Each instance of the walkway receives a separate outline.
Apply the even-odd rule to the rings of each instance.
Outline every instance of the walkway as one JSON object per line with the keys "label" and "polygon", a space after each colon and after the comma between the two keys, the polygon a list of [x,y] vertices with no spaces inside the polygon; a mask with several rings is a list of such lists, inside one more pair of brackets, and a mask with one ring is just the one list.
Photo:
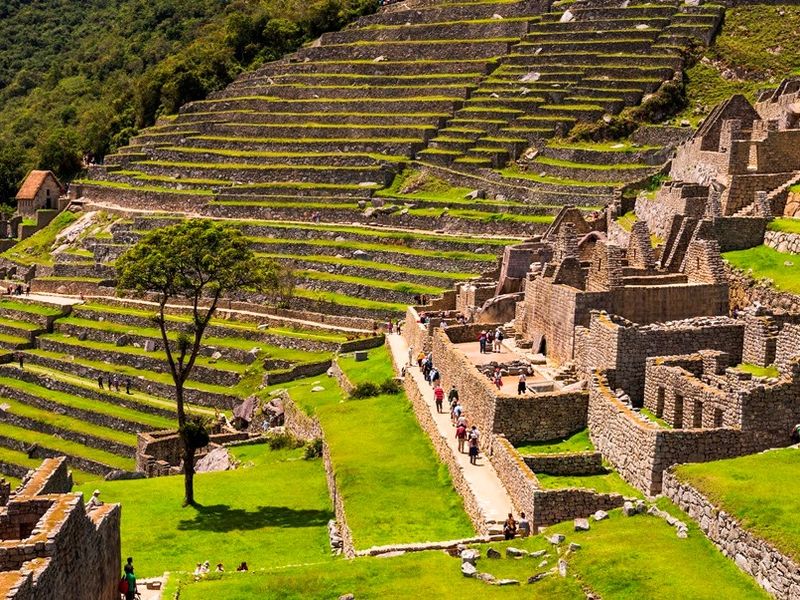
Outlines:
{"label": "walkway", "polygon": [[[510,496],[487,457],[482,454],[477,465],[469,465],[469,456],[458,452],[457,443],[448,412],[441,414],[436,412],[432,389],[424,379],[420,369],[415,366],[409,370],[415,382],[421,391],[439,432],[446,441],[456,460],[487,522],[501,524],[507,517],[508,512],[513,512],[513,504]],[[408,362],[408,347],[405,340],[397,334],[386,335],[388,344],[395,359],[395,364],[402,365]]]}

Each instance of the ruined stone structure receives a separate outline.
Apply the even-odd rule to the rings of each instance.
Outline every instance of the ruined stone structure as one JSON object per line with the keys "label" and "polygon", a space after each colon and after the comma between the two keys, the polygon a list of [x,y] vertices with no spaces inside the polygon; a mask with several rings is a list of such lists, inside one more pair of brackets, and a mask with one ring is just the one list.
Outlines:
{"label": "ruined stone structure", "polygon": [[72,480],[64,458],[48,459],[24,481],[20,488],[12,493],[6,505],[0,508],[0,543],[3,549],[0,561],[0,597],[16,600],[62,600],[67,597],[77,600],[114,600],[118,599],[117,582],[121,571],[120,558],[120,505],[106,504],[92,507],[85,505],[82,493],[71,493]]}

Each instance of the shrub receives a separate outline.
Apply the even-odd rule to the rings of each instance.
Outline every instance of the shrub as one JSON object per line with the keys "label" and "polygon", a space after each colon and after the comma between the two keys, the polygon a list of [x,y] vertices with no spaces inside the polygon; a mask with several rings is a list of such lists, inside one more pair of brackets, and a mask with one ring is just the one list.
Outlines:
{"label": "shrub", "polygon": [[362,382],[354,387],[350,394],[351,398],[358,399],[362,399],[376,396],[380,394],[381,390],[379,385],[373,382]]}
{"label": "shrub", "polygon": [[402,392],[402,387],[399,381],[393,378],[388,378],[384,380],[380,386],[381,393],[386,394],[396,394]]}
{"label": "shrub", "polygon": [[318,458],[322,456],[323,448],[323,442],[321,438],[316,438],[311,440],[305,444],[304,457],[305,460],[310,460]]}
{"label": "shrub", "polygon": [[272,450],[288,449],[292,449],[301,447],[304,444],[290,433],[285,431],[267,433],[267,442]]}

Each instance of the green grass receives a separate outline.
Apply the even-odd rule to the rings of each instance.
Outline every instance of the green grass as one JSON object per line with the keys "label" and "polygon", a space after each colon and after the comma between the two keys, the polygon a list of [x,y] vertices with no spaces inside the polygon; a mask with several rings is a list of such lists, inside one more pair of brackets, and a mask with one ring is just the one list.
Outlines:
{"label": "green grass", "polygon": [[634,223],[639,220],[634,211],[630,211],[616,218],[616,222],[624,231],[630,232]]}
{"label": "green grass", "polygon": [[295,272],[295,276],[316,281],[330,281],[335,282],[350,283],[363,286],[394,291],[403,293],[435,295],[441,294],[443,290],[441,287],[437,287],[401,281],[398,282],[355,276],[312,270],[301,270]]}
{"label": "green grass", "polygon": [[19,242],[4,252],[0,256],[27,265],[39,264],[51,266],[54,261],[50,252],[58,233],[79,218],[76,214],[69,211],[65,211],[56,216],[52,222],[28,238]]}
{"label": "green grass", "polygon": [[[299,383],[288,389],[292,398],[319,418],[329,446],[337,480],[356,548],[360,549],[384,544],[467,537],[474,534],[460,498],[453,488],[446,466],[439,461],[428,438],[419,427],[411,405],[404,394],[384,395],[363,400],[344,400],[334,381],[324,379]],[[371,350],[366,364],[344,359],[339,363],[354,383],[366,380],[380,382],[392,374],[388,351],[383,347]],[[310,392],[311,387],[322,384],[326,392]]]}
{"label": "green grass", "polygon": [[656,416],[653,412],[643,406],[640,410],[640,413],[644,415],[649,419],[663,428],[667,429],[671,429],[673,428],[668,422],[661,418]]}
{"label": "green grass", "polygon": [[166,429],[174,426],[174,420],[156,415],[138,411],[118,405],[73,395],[54,390],[21,380],[3,376],[0,371],[0,386],[19,390],[70,408],[78,409],[112,417],[140,424],[153,429]]}
{"label": "green grass", "polygon": [[200,188],[196,189],[178,189],[166,187],[149,185],[136,185],[114,181],[82,179],[74,182],[76,184],[83,184],[114,189],[165,194],[189,195],[206,196],[214,196],[213,190]]}
{"label": "green grass", "polygon": [[[181,590],[180,600],[260,598],[286,600],[329,599],[351,592],[358,598],[446,598],[450,597],[567,600],[586,597],[580,586],[586,586],[600,597],[616,600],[672,600],[676,599],[709,600],[732,597],[738,600],[765,599],[769,596],[731,562],[721,555],[692,523],[688,540],[677,539],[673,528],[660,518],[644,515],[628,518],[615,509],[607,520],[595,522],[589,532],[573,533],[571,521],[548,529],[546,535],[556,532],[566,534],[567,540],[579,542],[582,549],[567,557],[568,577],[549,577],[531,586],[524,584],[528,577],[554,567],[557,556],[543,536],[491,544],[502,553],[509,544],[530,551],[545,549],[549,552],[548,565],[538,568],[538,560],[480,559],[479,570],[521,581],[523,585],[506,587],[488,586],[479,580],[462,578],[458,561],[440,552],[415,553],[387,559],[366,557],[350,561],[304,565],[243,574],[230,573],[194,584],[190,575]],[[180,587],[180,580],[170,583],[171,590]],[[485,556],[488,545],[482,545],[480,555]],[[689,518],[677,511],[685,522]]]}
{"label": "green grass", "polygon": [[705,463],[682,465],[676,468],[676,476],[697,488],[715,504],[737,519],[745,529],[771,543],[796,561],[800,559],[800,497],[796,489],[800,449],[786,448],[737,458]]}
{"label": "green grass", "polygon": [[626,163],[606,164],[582,163],[546,157],[538,157],[533,161],[535,163],[552,166],[558,166],[568,168],[604,171],[625,170],[637,169],[639,170],[648,168],[647,164]]}
{"label": "green grass", "polygon": [[252,568],[275,567],[301,563],[330,561],[326,523],[333,517],[321,459],[306,461],[301,458],[303,450],[271,451],[266,444],[233,448],[230,452],[243,464],[239,470],[198,474],[195,478],[196,498],[200,506],[182,508],[183,476],[175,476],[132,481],[94,482],[80,489],[87,498],[95,488],[100,489],[104,501],[122,503],[122,556],[135,556],[137,573],[140,577],[157,576],[166,571],[193,570],[196,563],[208,560],[213,565],[221,561],[229,570],[245,560]]}
{"label": "green grass", "polygon": [[368,358],[367,361],[356,362],[354,353],[341,356],[337,361],[343,371],[354,385],[364,382],[369,382],[380,383],[389,378],[392,378],[396,376],[391,359],[388,346],[385,345],[380,347],[369,350],[367,354]]}
{"label": "green grass", "polygon": [[590,439],[588,429],[584,429],[570,435],[563,439],[538,442],[525,442],[515,445],[520,454],[550,454],[594,451],[594,447]]}
{"label": "green grass", "polygon": [[623,182],[589,182],[581,180],[548,176],[544,176],[534,173],[524,172],[519,170],[515,167],[507,167],[499,171],[504,178],[523,179],[546,184],[591,188],[615,186],[621,186]]}
{"label": "green grass", "polygon": [[41,316],[56,316],[61,314],[61,310],[53,307],[40,304],[9,300],[0,300],[0,309],[5,309],[30,313]]}
{"label": "green grass", "polygon": [[[776,289],[794,293],[800,293],[800,255],[780,253],[773,249],[765,246],[758,246],[750,249],[727,252],[723,254],[723,258],[733,266],[746,272],[750,272],[755,279],[770,279]],[[792,264],[786,266],[787,262]]]}
{"label": "green grass", "polygon": [[780,376],[778,368],[772,365],[764,367],[762,366],[749,363],[741,363],[736,368],[737,370],[752,374],[753,376],[762,377],[776,378]]}
{"label": "green grass", "polygon": [[407,305],[399,303],[385,302],[365,299],[361,298],[333,292],[312,290],[300,288],[295,288],[293,293],[295,297],[304,298],[316,301],[337,304],[344,306],[349,306],[371,310],[375,310],[397,312],[405,312]]}
{"label": "green grass", "polygon": [[642,493],[630,485],[615,471],[610,471],[604,474],[572,476],[559,476],[535,473],[542,488],[547,489],[577,488],[592,489],[600,493],[617,493],[629,497],[642,497]]}
{"label": "green grass", "polygon": [[85,458],[96,461],[117,469],[133,470],[134,462],[132,458],[125,458],[112,453],[90,447],[74,442],[62,439],[52,435],[41,433],[5,423],[0,423],[0,436],[10,438],[29,445],[36,444],[69,455]]}
{"label": "green grass", "polygon": [[[766,229],[773,231],[778,231],[787,233],[800,234],[800,219],[796,218],[777,218],[769,222]],[[796,192],[800,192],[800,187],[796,186],[792,186],[797,188]]]}

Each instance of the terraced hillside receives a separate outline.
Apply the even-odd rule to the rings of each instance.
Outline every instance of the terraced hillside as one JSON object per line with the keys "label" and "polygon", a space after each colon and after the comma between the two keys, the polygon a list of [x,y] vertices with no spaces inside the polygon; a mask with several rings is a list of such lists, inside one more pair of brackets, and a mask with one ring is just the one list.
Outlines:
{"label": "terraced hillside", "polygon": [[[405,164],[415,160],[453,167],[438,173],[456,182],[465,173],[508,187],[508,196],[543,205],[573,203],[593,205],[607,201],[616,186],[652,173],[662,158],[658,148],[643,148],[633,153],[555,145],[537,152],[533,171],[524,176],[499,170],[526,148],[567,132],[578,121],[593,121],[638,103],[682,68],[681,53],[692,43],[708,43],[720,22],[721,6],[688,7],[675,2],[596,9],[576,2],[568,11],[535,2],[469,2],[390,6],[345,30],[326,34],[305,49],[244,76],[211,98],[185,106],[176,118],[165,119],[133,140],[131,145],[93,169],[79,190],[90,198],[120,204],[153,203],[154,198],[217,216],[285,219],[286,213],[313,215],[319,220],[344,222],[345,214],[360,220],[375,217],[362,203],[388,185]],[[418,207],[382,213],[383,220],[409,227],[420,216]]]}
{"label": "terraced hillside", "polygon": [[[84,480],[116,470],[133,470],[137,431],[174,428],[175,416],[172,379],[168,371],[160,334],[152,319],[151,305],[114,300],[58,305],[43,300],[0,300],[0,327],[11,340],[28,334],[26,343],[13,344],[18,352],[5,355],[8,362],[0,365],[0,474],[18,479],[43,456],[66,455],[78,478]],[[289,325],[263,325],[264,318],[242,316],[213,320],[186,391],[192,411],[214,416],[212,406],[230,409],[243,398],[251,395],[264,380],[275,384],[294,376],[298,368],[305,374],[325,372],[332,356],[349,337],[332,329],[312,329]],[[177,323],[189,321],[177,307],[169,317]]]}

